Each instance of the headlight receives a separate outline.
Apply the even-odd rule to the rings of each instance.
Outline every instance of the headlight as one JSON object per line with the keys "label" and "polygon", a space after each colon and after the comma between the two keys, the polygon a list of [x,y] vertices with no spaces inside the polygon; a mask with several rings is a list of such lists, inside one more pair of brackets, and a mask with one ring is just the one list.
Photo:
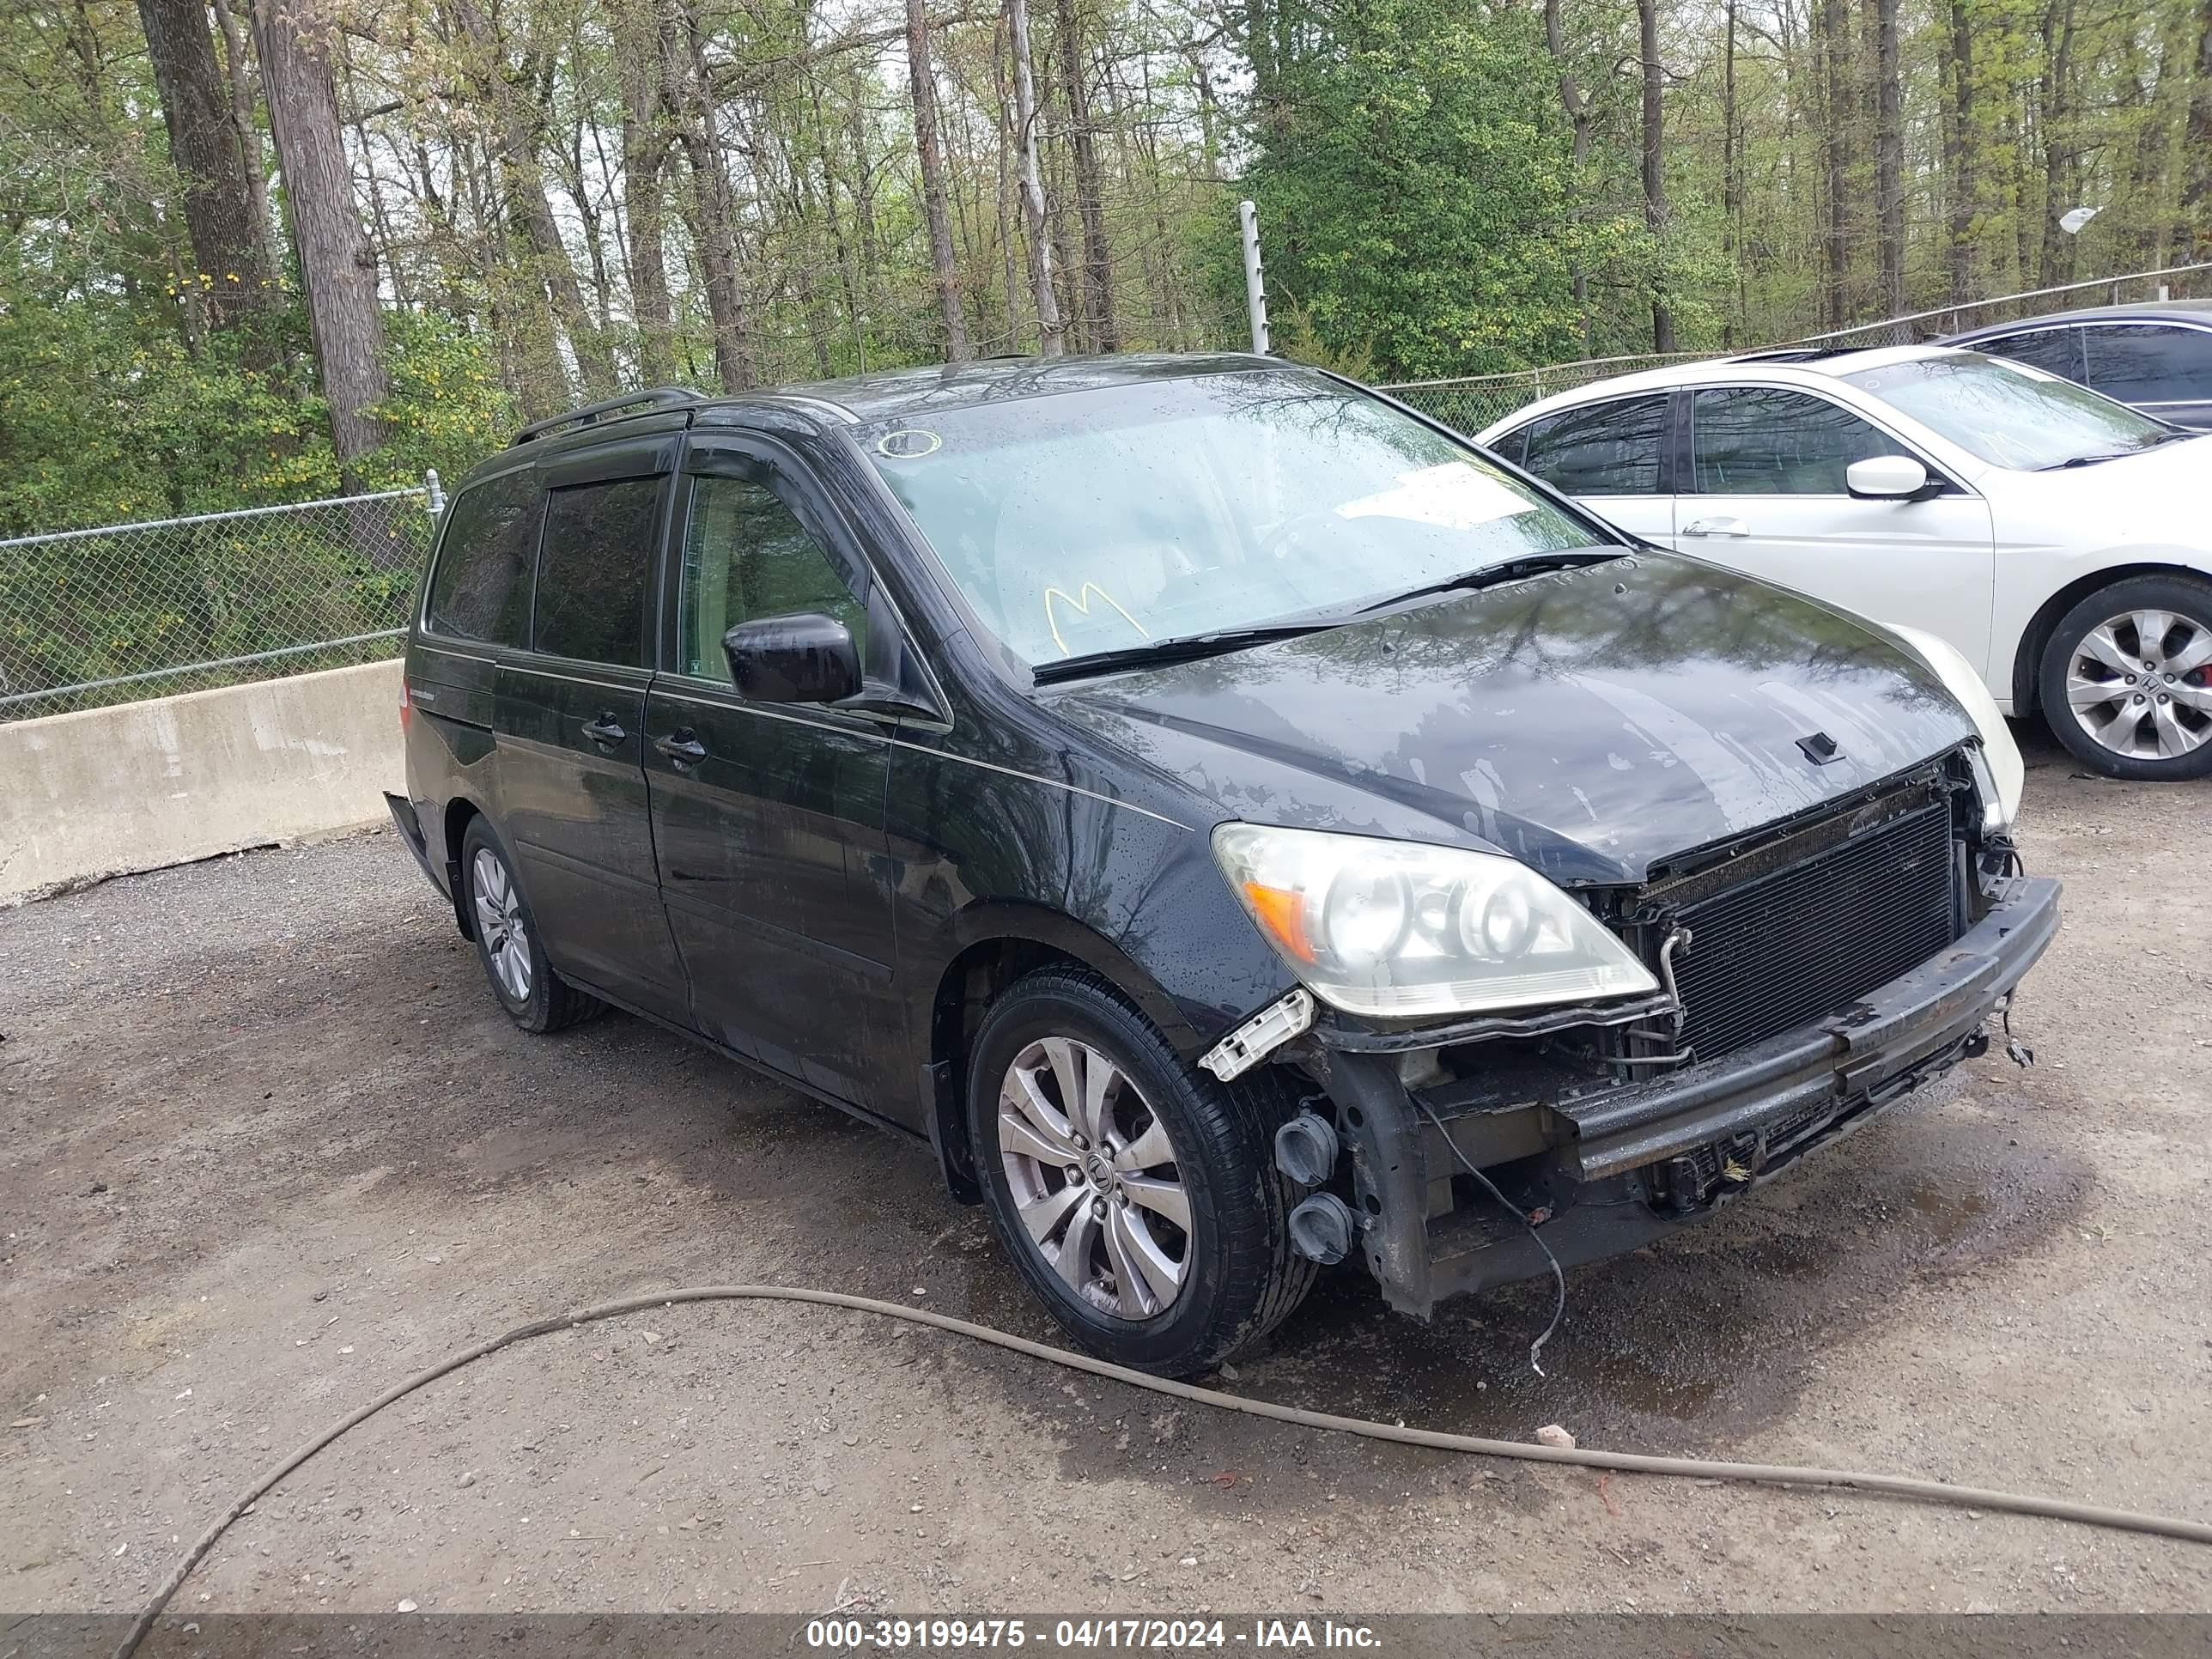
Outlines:
{"label": "headlight", "polygon": [[1892,623],[1883,626],[1923,661],[1972,717],[1981,736],[1983,757],[1995,793],[1984,792],[1985,830],[2008,828],[2016,818],[2024,782],[2024,765],[2008,725],[1980,677],[1963,654],[1946,641],[1925,631]]}
{"label": "headlight", "polygon": [[1324,1000],[1346,1012],[1381,1018],[1476,1012],[1656,991],[1657,981],[1615,937],[1565,894],[1510,857],[1354,836],[1229,823],[1213,832],[1213,849],[1224,873],[1261,931],[1304,984]]}

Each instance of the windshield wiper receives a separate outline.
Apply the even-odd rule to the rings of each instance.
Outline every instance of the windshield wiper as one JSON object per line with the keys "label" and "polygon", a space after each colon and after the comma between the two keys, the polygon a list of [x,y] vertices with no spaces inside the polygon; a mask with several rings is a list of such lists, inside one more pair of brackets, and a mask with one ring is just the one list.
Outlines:
{"label": "windshield wiper", "polygon": [[1475,591],[1547,572],[1577,568],[1628,556],[1632,550],[1627,548],[1587,547],[1524,555],[1391,595],[1363,607],[1360,614],[1368,614],[1425,597],[1455,591]]}
{"label": "windshield wiper", "polygon": [[2043,471],[2061,470],[2092,465],[2127,457],[2166,443],[2203,435],[2191,429],[2178,428],[2162,433],[2132,449],[2073,457],[2039,469]]}
{"label": "windshield wiper", "polygon": [[1233,652],[1252,645],[1304,636],[1338,625],[1344,618],[1317,617],[1293,622],[1281,622],[1162,639],[1139,645],[1089,653],[1035,665],[1032,671],[1036,684],[1046,684],[1115,672],[1124,668],[1162,665]]}

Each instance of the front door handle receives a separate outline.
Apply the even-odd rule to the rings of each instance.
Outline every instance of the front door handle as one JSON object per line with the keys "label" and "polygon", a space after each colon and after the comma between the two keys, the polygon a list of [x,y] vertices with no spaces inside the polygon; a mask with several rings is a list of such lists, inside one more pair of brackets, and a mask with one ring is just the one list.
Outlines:
{"label": "front door handle", "polygon": [[1723,517],[1697,520],[1686,526],[1681,533],[1689,537],[1711,537],[1747,538],[1750,532],[1745,521],[1739,518]]}
{"label": "front door handle", "polygon": [[708,757],[708,750],[696,738],[689,728],[682,728],[674,733],[654,740],[653,748],[679,769],[698,764]]}
{"label": "front door handle", "polygon": [[596,744],[611,746],[625,741],[629,734],[612,713],[604,713],[596,720],[586,722],[581,728],[583,734]]}

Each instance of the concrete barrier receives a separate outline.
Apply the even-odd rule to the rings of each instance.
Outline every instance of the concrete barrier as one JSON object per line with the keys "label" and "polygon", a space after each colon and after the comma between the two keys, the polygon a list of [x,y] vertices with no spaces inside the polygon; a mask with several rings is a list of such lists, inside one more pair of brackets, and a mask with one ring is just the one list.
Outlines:
{"label": "concrete barrier", "polygon": [[382,791],[403,787],[404,762],[399,720],[402,666],[394,660],[0,725],[0,899],[107,875],[154,869],[251,847],[344,829],[385,817]]}

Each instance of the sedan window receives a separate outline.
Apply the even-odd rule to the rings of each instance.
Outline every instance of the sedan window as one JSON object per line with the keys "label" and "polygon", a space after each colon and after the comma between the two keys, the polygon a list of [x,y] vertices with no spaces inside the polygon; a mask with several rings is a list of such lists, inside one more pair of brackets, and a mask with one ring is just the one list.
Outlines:
{"label": "sedan window", "polygon": [[1698,391],[1692,406],[1693,489],[1701,495],[1845,495],[1847,468],[1854,462],[1875,456],[1905,453],[1900,446],[1868,422],[1824,398],[1787,388],[1743,386]]}
{"label": "sedan window", "polygon": [[2068,380],[2080,381],[2085,380],[2081,349],[2081,331],[2072,327],[2035,330],[1977,343],[1974,349],[2024,363]]}
{"label": "sedan window", "polygon": [[2087,385],[2108,396],[2130,404],[2158,404],[2212,400],[2212,331],[2145,322],[2100,326],[2086,331],[2087,352]]}
{"label": "sedan window", "polygon": [[1991,465],[2014,470],[2045,469],[2131,453],[2175,436],[2172,428],[2083,386],[1976,352],[1955,351],[1887,365],[1844,376],[1844,380]]}
{"label": "sedan window", "polygon": [[1576,496],[1660,495],[1661,465],[1669,398],[1662,394],[1619,400],[1565,410],[1540,418],[1527,428],[1526,469],[1564,493]]}

